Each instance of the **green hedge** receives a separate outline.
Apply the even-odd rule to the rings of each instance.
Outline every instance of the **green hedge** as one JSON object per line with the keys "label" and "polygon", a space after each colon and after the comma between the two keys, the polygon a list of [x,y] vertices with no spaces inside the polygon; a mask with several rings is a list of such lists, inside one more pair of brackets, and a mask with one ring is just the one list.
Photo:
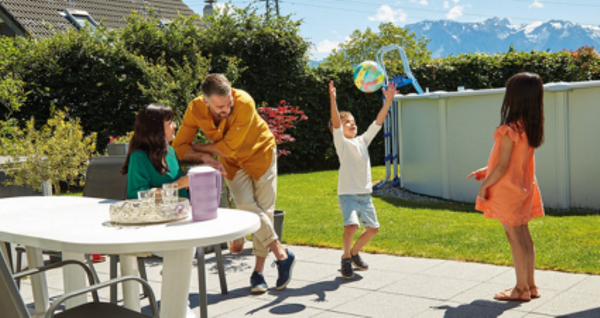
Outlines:
{"label": "green hedge", "polygon": [[[282,100],[303,110],[309,119],[298,123],[290,133],[297,141],[279,146],[290,151],[291,155],[279,158],[280,172],[310,171],[337,168],[338,162],[327,125],[330,116],[327,86],[330,80],[336,81],[339,109],[353,112],[361,134],[375,118],[382,104],[381,93],[365,94],[354,87],[352,68],[333,65],[315,68],[307,67],[309,42],[299,36],[298,28],[300,24],[289,17],[273,17],[267,20],[250,8],[222,12],[208,21],[211,28],[200,30],[193,23],[197,16],[177,19],[166,29],[158,28],[156,19],[133,15],[128,18],[129,26],[121,30],[100,29],[94,33],[72,31],[46,40],[24,38],[0,39],[0,77],[23,82],[28,95],[19,111],[10,115],[22,122],[34,116],[39,124],[47,121],[52,103],[60,109],[68,106],[69,116],[79,117],[86,134],[97,131],[99,150],[103,150],[110,135],[121,135],[132,130],[136,111],[142,106],[153,101],[167,103],[175,109],[179,119],[190,100],[199,94],[200,81],[210,72],[223,72],[232,80],[234,86],[248,91],[259,105],[275,106]],[[475,54],[452,56],[411,67],[422,89],[454,91],[459,86],[475,89],[502,87],[507,79],[517,72],[526,71],[539,73],[546,82],[594,80],[600,78],[597,54],[589,47],[573,52],[511,52],[495,55]],[[373,165],[383,163],[383,139],[380,134],[369,147]],[[404,74],[399,61],[387,64],[389,75]],[[400,88],[402,94],[414,92],[412,85]],[[12,114],[8,107],[0,107],[0,115]],[[3,100],[10,100],[10,96],[1,96]]]}

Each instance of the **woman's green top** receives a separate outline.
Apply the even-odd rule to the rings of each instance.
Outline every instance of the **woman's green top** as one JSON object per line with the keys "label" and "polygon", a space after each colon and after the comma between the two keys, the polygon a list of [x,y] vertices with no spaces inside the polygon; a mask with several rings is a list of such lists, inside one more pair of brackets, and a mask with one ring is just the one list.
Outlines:
{"label": "woman's green top", "polygon": [[[137,191],[148,190],[152,188],[161,187],[166,183],[173,183],[184,175],[174,151],[169,145],[165,160],[169,171],[163,175],[156,171],[147,154],[143,150],[138,150],[130,154],[127,178],[127,199],[138,199]],[[189,198],[187,189],[184,188],[179,190],[179,197]]]}

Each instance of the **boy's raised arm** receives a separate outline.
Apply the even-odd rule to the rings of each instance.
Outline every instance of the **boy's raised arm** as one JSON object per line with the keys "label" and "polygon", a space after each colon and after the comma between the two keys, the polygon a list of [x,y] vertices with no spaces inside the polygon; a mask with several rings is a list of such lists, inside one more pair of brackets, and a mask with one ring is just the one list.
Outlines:
{"label": "boy's raised arm", "polygon": [[330,103],[331,115],[331,122],[334,128],[337,129],[341,126],[341,121],[339,111],[337,107],[336,100],[336,90],[333,81],[330,81],[329,86]]}
{"label": "boy's raised arm", "polygon": [[384,90],[385,102],[377,116],[376,120],[376,124],[380,126],[383,125],[385,119],[387,115],[395,94],[396,94],[396,90],[397,86],[393,83],[389,82],[388,85],[387,90]]}

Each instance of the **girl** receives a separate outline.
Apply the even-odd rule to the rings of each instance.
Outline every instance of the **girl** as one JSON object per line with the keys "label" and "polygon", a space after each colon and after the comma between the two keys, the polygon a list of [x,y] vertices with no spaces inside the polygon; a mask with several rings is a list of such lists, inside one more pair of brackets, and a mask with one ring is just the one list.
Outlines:
{"label": "girl", "polygon": [[484,217],[498,219],[503,226],[510,244],[516,275],[516,286],[498,294],[494,298],[498,300],[528,301],[540,297],[534,278],[535,248],[527,224],[530,220],[544,215],[543,206],[535,174],[534,152],[544,141],[543,83],[539,75],[530,73],[520,73],[511,77],[506,84],[506,91],[501,111],[501,124],[494,133],[494,145],[488,161],[488,166],[471,173],[468,178],[474,176],[477,181],[483,181],[478,194],[475,209],[484,212]]}
{"label": "girl", "polygon": [[134,134],[130,141],[128,153],[124,164],[121,170],[121,174],[127,174],[127,199],[137,199],[138,191],[161,187],[166,183],[177,183],[180,197],[188,198],[187,188],[189,184],[188,176],[183,174],[174,151],[169,144],[174,138],[176,125],[173,121],[174,112],[168,107],[160,104],[150,104],[145,106],[138,112],[134,128]]}

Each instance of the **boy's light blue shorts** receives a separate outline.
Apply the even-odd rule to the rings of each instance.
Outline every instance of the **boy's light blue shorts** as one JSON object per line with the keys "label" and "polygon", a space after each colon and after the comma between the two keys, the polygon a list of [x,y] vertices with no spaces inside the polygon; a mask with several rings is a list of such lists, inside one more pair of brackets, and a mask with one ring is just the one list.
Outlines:
{"label": "boy's light blue shorts", "polygon": [[359,225],[359,219],[364,227],[379,228],[380,224],[379,224],[374,206],[370,194],[360,194],[358,195],[339,195],[338,198],[344,221],[344,226],[353,225]]}

